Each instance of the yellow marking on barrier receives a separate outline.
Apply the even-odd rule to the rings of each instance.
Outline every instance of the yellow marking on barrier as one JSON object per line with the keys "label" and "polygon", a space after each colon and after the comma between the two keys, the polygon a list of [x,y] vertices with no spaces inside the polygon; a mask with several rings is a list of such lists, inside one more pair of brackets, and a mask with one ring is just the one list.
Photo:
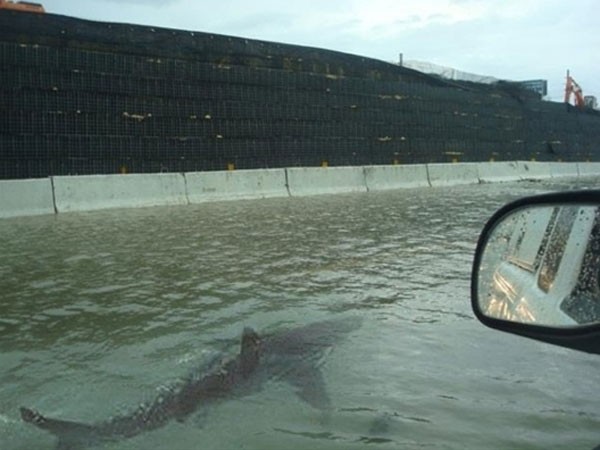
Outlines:
{"label": "yellow marking on barrier", "polygon": [[235,169],[235,164],[233,163],[228,163],[227,166],[227,170],[230,171],[234,171]]}
{"label": "yellow marking on barrier", "polygon": [[327,168],[328,166],[328,162],[327,160],[323,160],[321,163],[321,167],[323,168]]}

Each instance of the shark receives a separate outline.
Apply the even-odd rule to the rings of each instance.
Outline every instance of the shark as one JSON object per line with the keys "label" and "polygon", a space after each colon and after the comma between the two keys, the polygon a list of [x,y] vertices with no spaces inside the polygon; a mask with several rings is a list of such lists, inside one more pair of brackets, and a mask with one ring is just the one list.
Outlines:
{"label": "shark", "polygon": [[134,437],[142,433],[160,428],[172,421],[185,422],[187,418],[198,411],[229,399],[249,395],[260,390],[268,382],[285,382],[291,385],[300,399],[327,415],[332,411],[331,400],[327,392],[321,367],[329,351],[346,335],[360,326],[360,318],[350,317],[318,322],[293,329],[259,335],[252,327],[245,327],[242,333],[239,350],[233,357],[211,363],[205,371],[191,373],[178,387],[161,394],[149,404],[141,406],[129,414],[117,416],[99,423],[87,423],[44,416],[34,409],[21,407],[20,414],[23,421],[57,436],[56,450],[80,450]]}

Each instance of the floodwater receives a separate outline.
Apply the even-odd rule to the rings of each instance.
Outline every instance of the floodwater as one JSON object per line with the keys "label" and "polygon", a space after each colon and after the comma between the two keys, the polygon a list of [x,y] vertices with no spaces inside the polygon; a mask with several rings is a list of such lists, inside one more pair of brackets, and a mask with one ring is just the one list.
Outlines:
{"label": "floodwater", "polygon": [[360,316],[363,324],[328,352],[320,366],[334,410],[327,417],[295,395],[293,387],[274,378],[254,393],[229,399],[179,422],[100,448],[123,449],[399,449],[509,449],[590,449],[600,443],[600,358],[487,329],[474,318],[469,303],[470,268],[476,241],[486,219],[506,201],[525,195],[577,186],[576,182],[563,181],[417,189],[376,193],[215,203],[194,206],[105,211],[0,220],[0,449],[53,449],[57,440],[49,433],[20,421],[19,406],[31,406],[47,416],[93,423],[131,411],[220,352],[235,354],[243,326],[253,326],[258,332],[282,330],[323,320]]}

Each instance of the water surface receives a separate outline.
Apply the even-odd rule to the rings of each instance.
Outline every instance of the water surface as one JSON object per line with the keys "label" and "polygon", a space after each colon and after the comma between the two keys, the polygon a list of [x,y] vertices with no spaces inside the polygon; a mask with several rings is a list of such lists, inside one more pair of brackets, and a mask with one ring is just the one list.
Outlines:
{"label": "water surface", "polygon": [[335,409],[328,419],[295,396],[291,387],[275,380],[253,395],[234,399],[189,419],[111,446],[116,449],[219,449],[228,448],[267,449],[432,448],[436,449],[491,448],[557,448],[590,449],[600,443],[600,358],[492,331],[477,322],[470,311],[469,288],[471,263],[477,237],[486,219],[506,201],[529,194],[576,187],[575,182],[562,181],[418,189],[376,193],[228,202],[192,206],[103,211],[0,220],[0,440],[2,449],[52,449],[54,437],[20,421],[18,406],[32,406],[49,416],[93,422],[134,409],[219,351],[234,353],[243,326],[272,331],[337,317],[361,316],[364,324],[329,353],[321,368]]}

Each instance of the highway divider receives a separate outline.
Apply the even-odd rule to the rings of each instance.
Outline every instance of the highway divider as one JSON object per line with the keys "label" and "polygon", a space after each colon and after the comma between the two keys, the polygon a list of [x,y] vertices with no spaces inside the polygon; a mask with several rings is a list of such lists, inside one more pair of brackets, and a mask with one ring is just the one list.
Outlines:
{"label": "highway divider", "polygon": [[166,205],[180,205],[213,201],[363,192],[422,187],[452,186],[488,182],[512,182],[522,180],[538,180],[551,178],[600,177],[600,163],[560,163],[518,161],[514,162],[494,162],[343,167],[298,167],[290,168],[181,173],[73,176],[59,176],[42,179],[14,180],[0,181],[0,218],[114,208],[127,208]]}
{"label": "highway divider", "polygon": [[517,161],[507,161],[505,162],[485,162],[477,163],[477,167],[480,183],[486,183],[509,182],[519,181],[523,179],[523,168]]}
{"label": "highway divider", "polygon": [[598,176],[600,173],[600,162],[582,162],[578,163],[577,162],[579,177],[589,177]]}
{"label": "highway divider", "polygon": [[556,163],[530,161],[518,161],[519,168],[523,180],[539,180],[551,178],[551,165]]}
{"label": "highway divider", "polygon": [[0,218],[4,218],[33,215],[50,214],[55,212],[52,186],[50,177],[41,179],[5,180],[0,180]]}
{"label": "highway divider", "polygon": [[573,177],[578,177],[579,173],[578,164],[574,163],[562,162],[558,162],[550,164],[550,171],[552,178]]}
{"label": "highway divider", "polygon": [[289,195],[286,183],[286,169],[257,169],[255,170],[242,170],[184,173],[186,183],[187,197],[190,203],[199,203],[212,201],[278,197],[284,197]]}
{"label": "highway divider", "polygon": [[186,195],[185,181],[183,175],[179,173],[159,173],[155,174],[107,175],[73,176],[62,176],[52,177],[54,190],[55,206],[57,212],[84,211],[112,208],[127,208],[166,205],[182,205],[188,203]]}
{"label": "highway divider", "polygon": [[480,183],[478,171],[478,163],[453,163],[449,164],[439,163],[434,164],[427,164],[430,185],[433,187],[452,186],[457,185],[476,184]]}
{"label": "highway divider", "polygon": [[288,186],[290,196],[301,196],[361,192],[367,192],[367,188],[364,173],[364,167],[360,166],[352,166],[350,167],[306,167],[290,168],[286,169]]}
{"label": "highway divider", "polygon": [[369,191],[375,191],[397,189],[420,187],[426,187],[430,186],[426,164],[416,164],[414,165],[369,166],[364,167],[365,184]]}

